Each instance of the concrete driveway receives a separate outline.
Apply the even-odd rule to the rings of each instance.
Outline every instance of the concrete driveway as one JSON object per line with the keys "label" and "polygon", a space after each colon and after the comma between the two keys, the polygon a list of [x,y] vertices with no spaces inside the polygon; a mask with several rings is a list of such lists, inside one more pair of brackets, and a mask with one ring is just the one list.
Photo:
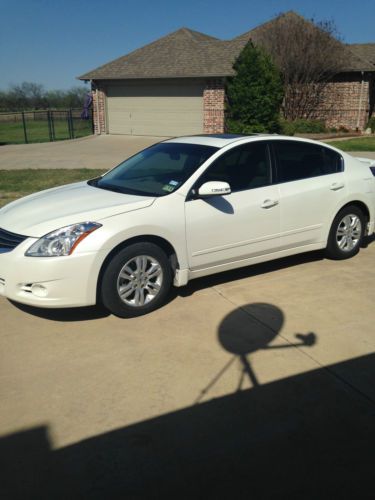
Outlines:
{"label": "concrete driveway", "polygon": [[[0,169],[35,169],[62,168],[66,169],[87,168],[110,169],[137,152],[149,146],[166,138],[158,137],[108,135],[92,136],[81,139],[69,141],[60,141],[49,143],[0,146]],[[353,156],[357,156],[375,159],[375,152],[362,152],[358,153],[352,152]]]}
{"label": "concrete driveway", "polygon": [[122,320],[94,308],[50,311],[21,307],[0,298],[0,388],[1,398],[0,423],[1,497],[27,499],[126,498],[372,498],[375,455],[375,291],[374,241],[354,259],[338,262],[323,259],[319,253],[289,258],[191,282],[185,289],[178,290],[165,307],[143,318]]}
{"label": "concrete driveway", "polygon": [[[319,253],[289,258],[195,281],[175,293],[165,307],[143,318],[122,320],[94,308],[53,311],[25,308],[0,298],[0,453],[1,470],[0,497],[8,499],[143,498],[345,498],[372,498],[375,457],[375,291],[375,241],[352,260],[339,262],[324,260]],[[108,168],[161,138],[104,136],[64,142],[0,147],[0,168]],[[361,152],[355,156],[375,156]]]}
{"label": "concrete driveway", "polygon": [[166,138],[158,137],[102,135],[67,141],[60,141],[36,144],[0,146],[0,169],[56,169],[97,168],[110,169],[137,152]]}

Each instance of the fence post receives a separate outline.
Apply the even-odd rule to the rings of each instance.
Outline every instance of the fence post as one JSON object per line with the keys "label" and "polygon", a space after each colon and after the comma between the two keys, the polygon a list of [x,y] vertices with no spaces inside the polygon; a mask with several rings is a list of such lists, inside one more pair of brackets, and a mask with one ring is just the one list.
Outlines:
{"label": "fence post", "polygon": [[73,140],[75,138],[74,123],[72,114],[72,110],[70,107],[69,112],[70,121],[71,125],[72,137]]}
{"label": "fence post", "polygon": [[47,119],[49,135],[50,142],[54,141],[53,140],[52,131],[51,123],[50,110],[47,110]]}
{"label": "fence post", "polygon": [[51,127],[52,137],[52,141],[56,140],[55,139],[55,133],[54,122],[53,111],[50,112],[51,122]]}
{"label": "fence post", "polygon": [[72,139],[72,135],[71,126],[70,120],[69,111],[66,111],[66,118],[67,128],[68,126],[69,139]]}
{"label": "fence post", "polygon": [[23,110],[22,112],[22,117],[23,127],[25,143],[26,145],[28,142],[26,126],[25,115]]}

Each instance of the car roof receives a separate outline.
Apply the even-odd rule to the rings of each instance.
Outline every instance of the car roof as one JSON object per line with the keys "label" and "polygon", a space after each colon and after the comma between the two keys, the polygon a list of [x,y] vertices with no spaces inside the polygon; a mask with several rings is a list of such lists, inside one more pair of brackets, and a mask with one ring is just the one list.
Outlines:
{"label": "car roof", "polygon": [[211,146],[221,148],[227,145],[240,140],[261,137],[274,136],[270,134],[251,134],[247,135],[239,134],[200,134],[189,136],[177,137],[163,141],[169,143],[184,143]]}
{"label": "car roof", "polygon": [[212,146],[218,148],[222,148],[230,144],[241,141],[246,143],[248,141],[254,141],[259,138],[263,139],[266,138],[274,140],[284,140],[296,142],[302,142],[319,145],[334,150],[342,155],[347,156],[344,152],[334,147],[334,144],[329,144],[311,139],[298,137],[275,134],[252,134],[202,134],[187,136],[175,137],[162,142],[171,143],[180,143],[202,145]]}

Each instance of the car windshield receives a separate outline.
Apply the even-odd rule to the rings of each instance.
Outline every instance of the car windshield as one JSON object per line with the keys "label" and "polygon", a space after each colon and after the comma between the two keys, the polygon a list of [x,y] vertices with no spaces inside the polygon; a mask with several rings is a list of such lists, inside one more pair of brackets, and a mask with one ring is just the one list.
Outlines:
{"label": "car windshield", "polygon": [[97,187],[127,194],[154,196],[162,196],[170,194],[177,189],[212,155],[216,152],[218,148],[202,145],[179,143],[159,143],[145,150],[126,160],[102,177],[89,181],[90,185]]}

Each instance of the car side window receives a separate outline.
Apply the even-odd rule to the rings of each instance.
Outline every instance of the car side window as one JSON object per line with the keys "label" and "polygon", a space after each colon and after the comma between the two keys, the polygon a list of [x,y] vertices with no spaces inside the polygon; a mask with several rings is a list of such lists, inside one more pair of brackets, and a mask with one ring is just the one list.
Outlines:
{"label": "car side window", "polygon": [[278,182],[287,182],[335,173],[342,171],[343,167],[343,160],[340,154],[323,146],[303,142],[281,141],[274,141],[273,146],[277,161],[277,168]]}
{"label": "car side window", "polygon": [[232,191],[233,192],[257,188],[271,184],[271,173],[268,149],[266,141],[260,141],[247,144],[234,148],[220,156],[204,173],[200,178],[198,182],[199,186],[208,181],[223,181],[229,183]]}

